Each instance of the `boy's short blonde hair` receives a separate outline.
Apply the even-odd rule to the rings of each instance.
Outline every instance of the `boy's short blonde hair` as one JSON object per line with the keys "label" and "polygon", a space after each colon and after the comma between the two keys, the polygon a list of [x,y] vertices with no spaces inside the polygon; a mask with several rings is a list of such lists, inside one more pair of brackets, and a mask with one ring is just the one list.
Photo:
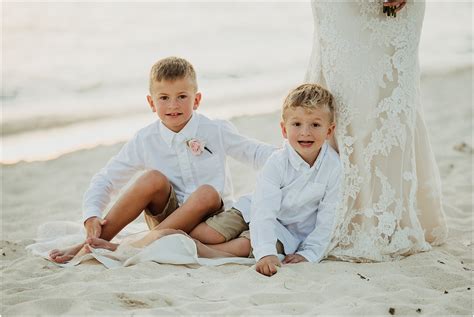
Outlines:
{"label": "boy's short blonde hair", "polygon": [[333,123],[334,119],[334,102],[332,94],[328,90],[317,84],[303,84],[290,91],[283,104],[282,113],[282,118],[285,122],[285,114],[288,109],[294,109],[298,107],[302,107],[309,110],[316,109],[320,109],[325,108],[329,113],[330,123]]}
{"label": "boy's short blonde hair", "polygon": [[172,81],[184,78],[189,78],[193,83],[197,92],[197,84],[196,73],[191,63],[186,60],[182,58],[172,56],[160,60],[155,63],[152,67],[150,72],[149,85],[149,90],[151,95],[153,92],[153,83],[165,80]]}

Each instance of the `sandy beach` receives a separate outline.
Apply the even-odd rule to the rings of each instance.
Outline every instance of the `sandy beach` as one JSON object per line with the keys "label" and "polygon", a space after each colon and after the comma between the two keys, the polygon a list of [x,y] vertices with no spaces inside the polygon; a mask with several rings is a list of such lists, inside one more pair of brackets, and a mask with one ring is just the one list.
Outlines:
{"label": "sandy beach", "polygon": [[[2,262],[1,316],[39,315],[43,316],[60,315],[104,316],[213,314],[224,315],[291,315],[295,314],[322,315],[336,314],[373,315],[473,315],[473,264],[472,101],[472,69],[426,77],[422,78],[422,101],[431,139],[442,177],[445,207],[450,232],[447,243],[431,251],[411,256],[398,262],[362,264],[333,261],[324,261],[318,264],[303,263],[283,266],[275,276],[269,278],[258,274],[251,266],[230,264],[214,267],[196,267],[160,264],[149,262],[119,269],[107,269],[93,260],[72,268],[61,268],[46,260],[28,253],[24,247],[34,242],[39,224],[55,221],[69,221],[80,222],[82,196],[91,178],[122,145],[102,146],[65,155],[55,160],[2,166]],[[280,144],[279,113],[247,117],[239,117],[232,120],[242,133],[275,144]],[[231,164],[236,195],[252,191],[256,173],[232,160]]]}

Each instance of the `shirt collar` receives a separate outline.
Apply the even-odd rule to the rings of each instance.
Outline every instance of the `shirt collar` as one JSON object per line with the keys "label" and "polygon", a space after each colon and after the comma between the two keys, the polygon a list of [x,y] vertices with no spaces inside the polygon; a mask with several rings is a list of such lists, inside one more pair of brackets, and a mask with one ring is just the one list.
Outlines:
{"label": "shirt collar", "polygon": [[197,132],[198,127],[199,123],[199,115],[194,111],[191,118],[182,130],[176,133],[168,128],[160,121],[159,124],[159,128],[161,136],[167,145],[170,147],[172,146],[173,142],[176,137],[181,138],[184,140],[188,140],[194,138]]}
{"label": "shirt collar", "polygon": [[[302,166],[308,166],[309,168],[309,164],[301,158],[301,157],[296,151],[289,143],[290,142],[286,141],[285,146],[289,154],[289,159],[290,163],[293,167],[295,169],[298,171],[301,167]],[[315,162],[311,168],[316,167],[314,168],[319,169],[323,161],[323,159],[326,154],[328,145],[327,142],[324,142],[321,148],[317,158]]]}

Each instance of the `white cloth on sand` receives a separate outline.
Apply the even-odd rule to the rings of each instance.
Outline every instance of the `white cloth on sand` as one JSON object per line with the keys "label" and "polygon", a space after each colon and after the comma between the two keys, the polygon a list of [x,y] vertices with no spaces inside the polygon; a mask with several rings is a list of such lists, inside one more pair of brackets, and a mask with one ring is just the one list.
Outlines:
{"label": "white cloth on sand", "polygon": [[[121,245],[116,251],[112,251],[103,249],[91,249],[92,252],[78,259],[75,259],[65,264],[57,264],[63,267],[68,267],[77,265],[88,260],[95,259],[108,268],[129,266],[144,262],[151,261],[164,264],[178,264],[182,265],[195,264],[209,266],[215,266],[230,263],[250,265],[254,264],[255,260],[251,258],[234,257],[216,258],[211,259],[198,257],[197,252],[196,245],[192,239],[182,234],[173,234],[163,237],[155,241],[143,249],[139,249],[133,248],[127,245]],[[53,249],[58,248],[60,249],[83,242],[85,238],[85,233],[83,228],[80,224],[66,221],[57,221],[43,224],[39,226],[36,242],[25,248],[33,254],[50,260],[48,253]],[[144,224],[132,224],[122,231],[112,242],[119,243],[124,242],[124,237],[138,232],[138,234],[143,233],[146,229]],[[133,238],[138,238],[135,234]]]}

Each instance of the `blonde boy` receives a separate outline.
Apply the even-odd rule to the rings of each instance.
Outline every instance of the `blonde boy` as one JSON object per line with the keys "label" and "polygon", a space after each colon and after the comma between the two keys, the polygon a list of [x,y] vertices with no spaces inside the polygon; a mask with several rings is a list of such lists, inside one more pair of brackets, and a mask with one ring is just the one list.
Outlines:
{"label": "blonde boy", "polygon": [[[147,98],[150,109],[158,115],[159,120],[138,131],[92,180],[83,200],[83,218],[87,236],[86,242],[65,250],[52,250],[49,255],[55,262],[66,262],[80,252],[86,252],[85,244],[99,238],[109,241],[121,230],[145,211],[145,219],[150,229],[179,229],[189,233],[201,222],[225,209],[230,209],[233,203],[233,192],[231,179],[226,162],[227,155],[258,168],[262,166],[275,147],[249,139],[239,134],[232,124],[223,120],[212,120],[196,112],[201,102],[201,94],[198,90],[196,74],[192,65],[183,58],[169,57],[156,62],[151,69],[149,87],[150,93]],[[137,179],[112,207],[104,218],[101,217],[113,194],[118,192],[137,172],[147,170]],[[204,239],[207,231],[197,230],[192,235]]]}
{"label": "blonde boy", "polygon": [[283,149],[276,151],[265,164],[258,179],[255,192],[252,199],[250,229],[251,242],[254,255],[257,261],[256,271],[269,276],[276,273],[276,267],[281,265],[277,255],[277,244],[283,245],[285,256],[283,263],[296,263],[305,261],[318,262],[322,259],[329,244],[333,228],[336,205],[338,201],[339,185],[342,170],[338,154],[326,142],[335,129],[333,97],[327,90],[317,84],[303,84],[290,92],[283,105],[281,128],[283,136],[287,141]]}
{"label": "blonde boy", "polygon": [[[239,256],[250,255],[257,259],[256,270],[265,275],[273,275],[280,264],[277,254],[286,254],[283,263],[296,263],[305,261],[318,262],[322,259],[329,244],[332,232],[335,210],[338,199],[339,184],[342,171],[338,154],[326,142],[335,129],[333,97],[327,90],[317,84],[303,84],[291,91],[283,103],[281,127],[283,136],[287,141],[282,149],[275,151],[265,164],[257,180],[255,192],[250,200],[241,199],[236,205],[237,209],[232,217],[226,212],[212,218],[232,218],[235,227],[247,231],[246,221],[250,220],[250,232],[244,231],[237,238],[221,244],[207,244],[208,247],[218,252]],[[197,250],[206,250],[200,243]]]}

